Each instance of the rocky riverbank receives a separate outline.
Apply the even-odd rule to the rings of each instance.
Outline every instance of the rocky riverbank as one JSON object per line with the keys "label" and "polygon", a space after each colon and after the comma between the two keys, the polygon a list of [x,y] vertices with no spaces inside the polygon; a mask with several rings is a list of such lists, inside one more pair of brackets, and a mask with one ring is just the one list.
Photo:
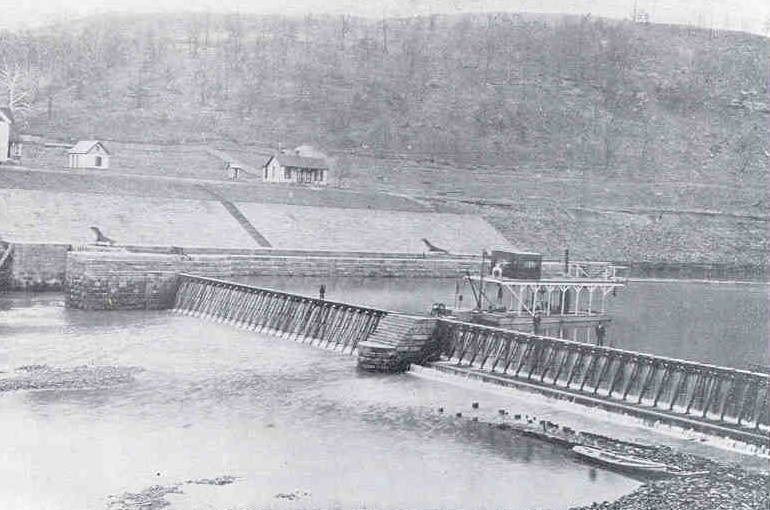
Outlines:
{"label": "rocky riverbank", "polygon": [[596,503],[590,506],[577,508],[572,510],[604,509],[611,510],[765,510],[770,507],[768,499],[768,479],[767,475],[748,474],[739,469],[727,468],[720,472],[694,478],[676,479],[645,484],[637,490],[613,502]]}
{"label": "rocky riverbank", "polygon": [[598,502],[578,510],[596,509],[621,510],[764,510],[770,508],[770,476],[768,472],[760,473],[752,473],[736,464],[724,464],[693,455],[680,453],[666,447],[639,447],[605,438],[598,442],[608,449],[667,464],[688,471],[698,473],[692,476],[669,478],[661,480],[649,480],[637,490],[613,502]]}
{"label": "rocky riverbank", "polygon": [[[611,510],[763,510],[770,508],[770,462],[765,472],[752,472],[737,464],[729,464],[682,452],[666,446],[641,445],[591,433],[579,432],[549,421],[541,420],[525,415],[514,415],[512,424],[495,424],[500,428],[509,429],[512,433],[526,435],[570,448],[578,445],[595,447],[623,455],[629,455],[650,461],[659,462],[693,475],[654,479],[639,478],[645,483],[633,492],[615,501],[596,502],[589,506],[575,507],[570,510],[606,509]],[[507,414],[503,409],[500,414]]]}

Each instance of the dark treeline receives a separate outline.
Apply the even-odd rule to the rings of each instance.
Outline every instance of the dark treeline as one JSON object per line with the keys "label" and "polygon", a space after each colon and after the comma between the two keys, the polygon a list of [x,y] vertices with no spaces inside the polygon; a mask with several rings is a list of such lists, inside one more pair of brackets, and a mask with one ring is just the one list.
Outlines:
{"label": "dark treeline", "polygon": [[373,20],[342,16],[270,17],[200,14],[196,15],[89,18],[77,24],[30,32],[0,33],[0,102],[9,102],[31,132],[68,139],[89,136],[128,140],[195,141],[225,138],[247,144],[275,145],[311,142],[330,149],[382,155],[400,154],[459,165],[485,164],[519,169],[586,170],[611,175],[728,176],[764,175],[767,166],[769,41],[759,36],[667,26],[643,25],[582,17],[541,17],[510,14],[486,14]]}

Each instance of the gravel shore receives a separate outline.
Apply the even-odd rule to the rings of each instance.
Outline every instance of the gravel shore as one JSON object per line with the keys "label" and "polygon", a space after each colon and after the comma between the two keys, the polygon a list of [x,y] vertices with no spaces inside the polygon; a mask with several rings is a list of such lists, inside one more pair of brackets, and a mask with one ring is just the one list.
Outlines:
{"label": "gravel shore", "polygon": [[692,455],[678,453],[667,447],[650,447],[642,449],[615,443],[613,450],[665,463],[690,471],[706,472],[698,475],[646,481],[639,489],[613,502],[602,502],[583,507],[577,507],[571,510],[601,509],[618,510],[766,510],[770,507],[770,476],[767,472],[761,473],[752,473],[735,464],[729,465]]}
{"label": "gravel shore", "polygon": [[654,479],[639,478],[645,483],[633,492],[614,501],[596,502],[591,505],[571,508],[570,510],[604,509],[613,510],[770,510],[770,461],[767,469],[762,472],[752,472],[737,464],[729,464],[691,454],[679,452],[670,447],[634,444],[599,435],[575,431],[551,422],[524,422],[510,426],[512,431],[535,437],[570,448],[577,445],[590,446],[665,464],[696,475]]}
{"label": "gravel shore", "polygon": [[85,365],[72,368],[64,368],[50,367],[46,365],[29,365],[16,368],[14,373],[4,376],[0,376],[0,392],[27,390],[78,390],[108,387],[128,383],[134,380],[134,374],[142,370],[138,368],[114,366]]}

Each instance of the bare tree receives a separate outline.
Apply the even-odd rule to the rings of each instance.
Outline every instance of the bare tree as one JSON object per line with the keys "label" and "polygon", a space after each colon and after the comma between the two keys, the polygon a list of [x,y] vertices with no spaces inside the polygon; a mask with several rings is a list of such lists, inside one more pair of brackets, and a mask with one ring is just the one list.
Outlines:
{"label": "bare tree", "polygon": [[388,44],[387,21],[385,17],[383,16],[381,24],[382,38],[382,49],[384,54],[388,55]]}
{"label": "bare tree", "polygon": [[0,67],[0,92],[5,100],[0,103],[4,102],[15,114],[26,115],[32,107],[36,92],[36,87],[28,71],[25,66],[18,62],[11,62],[4,58]]}
{"label": "bare tree", "polygon": [[222,62],[223,72],[220,77],[222,94],[225,101],[229,98],[231,81],[235,81],[235,75],[240,75],[243,67],[244,56],[243,45],[243,25],[240,16],[236,14],[228,16],[225,21],[225,31],[227,35],[225,40],[221,46],[221,50],[223,54]]}
{"label": "bare tree", "polygon": [[191,19],[187,27],[187,36],[188,54],[192,57],[197,57],[200,48],[201,28],[200,23],[197,16]]}
{"label": "bare tree", "polygon": [[496,42],[497,36],[495,32],[495,20],[496,16],[490,13],[487,17],[487,24],[485,32],[484,59],[484,74],[483,79],[485,83],[489,83],[489,77],[490,71],[496,50]]}
{"label": "bare tree", "polygon": [[194,74],[194,78],[197,90],[198,99],[199,105],[207,105],[212,92],[213,83],[209,74],[210,69],[209,63],[204,59],[200,59],[196,66]]}
{"label": "bare tree", "polygon": [[340,17],[341,22],[340,33],[340,49],[344,51],[346,48],[346,39],[352,31],[351,23],[351,19],[349,15],[342,14]]}
{"label": "bare tree", "polygon": [[148,105],[147,104],[150,94],[150,89],[147,80],[143,73],[140,73],[134,81],[128,85],[127,96],[133,99],[135,103],[135,107],[141,109]]}

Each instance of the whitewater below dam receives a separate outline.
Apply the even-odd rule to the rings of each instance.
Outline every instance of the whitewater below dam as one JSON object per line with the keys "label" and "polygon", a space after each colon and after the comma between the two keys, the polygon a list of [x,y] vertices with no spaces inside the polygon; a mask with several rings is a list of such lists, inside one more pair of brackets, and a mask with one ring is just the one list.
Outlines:
{"label": "whitewater below dam", "polygon": [[[558,509],[618,498],[640,486],[638,481],[581,463],[564,449],[488,425],[500,408],[571,424],[601,419],[554,410],[554,403],[527,396],[501,395],[479,388],[410,374],[374,375],[357,372],[353,357],[172,312],[93,312],[65,309],[60,294],[0,295],[0,488],[0,507],[19,509],[116,509],[161,508],[168,502],[171,509],[348,508],[475,508]],[[434,299],[437,290],[455,283],[387,280],[358,282],[326,280],[329,298],[399,309],[420,307]],[[761,312],[765,286],[738,288],[735,295],[754,296],[753,301],[713,299]],[[318,281],[311,278],[259,282],[312,293]],[[695,353],[697,357],[720,357],[718,342]],[[645,318],[645,296],[627,295]]]}

